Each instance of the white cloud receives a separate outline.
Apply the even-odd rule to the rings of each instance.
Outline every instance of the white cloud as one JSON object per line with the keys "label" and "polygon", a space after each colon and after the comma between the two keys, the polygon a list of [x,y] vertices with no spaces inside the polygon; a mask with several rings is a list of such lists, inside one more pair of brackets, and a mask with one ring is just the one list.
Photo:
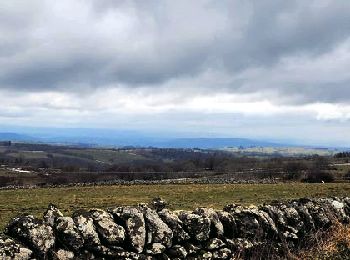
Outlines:
{"label": "white cloud", "polygon": [[[170,129],[178,128],[183,131],[200,131],[208,133],[247,134],[285,136],[296,132],[288,121],[305,130],[310,120],[317,125],[320,132],[328,128],[331,122],[347,129],[350,117],[350,37],[348,25],[350,21],[350,1],[311,1],[182,1],[117,1],[99,0],[55,1],[51,0],[26,2],[13,0],[0,2],[0,123],[8,123],[45,126],[43,125],[118,127],[122,126]],[[283,124],[288,125],[287,130],[279,130]],[[306,135],[307,131],[300,131],[299,135]]]}

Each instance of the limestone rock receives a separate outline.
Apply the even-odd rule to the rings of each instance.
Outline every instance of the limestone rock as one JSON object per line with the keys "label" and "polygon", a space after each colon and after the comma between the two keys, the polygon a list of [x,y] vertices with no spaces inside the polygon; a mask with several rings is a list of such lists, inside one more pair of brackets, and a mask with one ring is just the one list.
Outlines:
{"label": "limestone rock", "polygon": [[235,239],[226,239],[227,246],[234,251],[239,251],[248,250],[254,247],[254,244],[250,241],[246,239],[241,238],[237,238]]}
{"label": "limestone rock", "polygon": [[75,256],[73,252],[61,249],[57,250],[59,251],[53,253],[53,260],[69,260],[74,259]]}
{"label": "limestone rock", "polygon": [[230,249],[226,248],[223,248],[212,252],[213,258],[214,259],[229,259],[231,257],[232,253]]}
{"label": "limestone rock", "polygon": [[209,218],[208,217],[200,216],[199,215],[184,211],[183,211],[179,213],[179,217],[180,219],[183,223],[187,231],[191,236],[194,239],[200,241],[204,241],[208,239],[209,239],[211,222]]}
{"label": "limestone rock", "polygon": [[186,249],[183,246],[179,245],[175,245],[170,249],[168,250],[167,254],[172,258],[186,259],[187,253]]}
{"label": "limestone rock", "polygon": [[166,249],[166,247],[160,243],[155,243],[147,245],[146,252],[147,254],[154,255],[162,254]]}
{"label": "limestone rock", "polygon": [[115,223],[113,219],[112,215],[103,210],[97,209],[95,209],[90,211],[92,219],[94,220],[94,222],[97,232],[100,234],[101,238],[109,244],[119,244],[124,241],[125,237],[125,231],[123,227]]}
{"label": "limestone rock", "polygon": [[209,260],[213,259],[213,255],[212,253],[208,251],[202,250],[195,259],[204,260]]}
{"label": "limestone rock", "polygon": [[75,224],[81,235],[84,240],[84,245],[92,249],[101,244],[98,234],[94,225],[93,218],[92,218],[90,213],[86,211],[80,210],[82,211],[77,211],[73,213],[73,219]]}
{"label": "limestone rock", "polygon": [[55,222],[55,226],[54,227],[58,237],[60,243],[66,247],[70,248],[75,251],[77,251],[81,248],[82,248],[84,244],[84,240],[74,222],[72,218],[70,217],[58,217]]}
{"label": "limestone rock", "polygon": [[183,223],[176,214],[172,212],[167,209],[164,209],[160,211],[159,210],[158,214],[161,219],[166,223],[173,232],[173,240],[177,243],[182,242],[189,239],[190,237],[188,233],[183,229]]}
{"label": "limestone rock", "polygon": [[59,217],[63,217],[63,215],[59,209],[54,205],[50,203],[46,211],[43,216],[43,218],[46,223],[51,226],[55,226],[54,225],[55,220]]}
{"label": "limestone rock", "polygon": [[212,237],[220,237],[224,234],[224,230],[223,225],[220,220],[219,217],[219,216],[216,211],[210,208],[198,208],[192,212],[201,216],[209,218],[211,223],[211,233]]}
{"label": "limestone rock", "polygon": [[7,234],[22,241],[32,249],[39,255],[44,257],[48,254],[49,250],[53,247],[55,243],[55,239],[54,234],[52,228],[41,220],[37,219],[30,215],[25,216],[17,217],[13,219],[7,227]]}
{"label": "limestone rock", "polygon": [[187,242],[187,243],[184,244],[184,246],[189,255],[194,255],[202,249],[202,246],[199,244],[195,244]]}
{"label": "limestone rock", "polygon": [[155,211],[147,207],[142,206],[141,208],[143,212],[146,224],[147,234],[148,236],[146,242],[149,243],[161,243],[167,247],[167,248],[171,247],[172,243],[173,233],[166,223],[165,224]]}
{"label": "limestone rock", "polygon": [[206,245],[206,249],[210,250],[219,249],[225,246],[225,244],[221,239],[215,238],[213,238],[209,240]]}
{"label": "limestone rock", "polygon": [[237,231],[237,225],[234,217],[233,214],[230,213],[225,211],[218,211],[217,213],[220,220],[223,225],[224,235],[224,236],[228,238],[232,238],[236,235]]}
{"label": "limestone rock", "polygon": [[27,248],[26,247],[10,238],[0,234],[0,259],[7,260],[15,259],[24,260],[31,259],[33,255],[33,251]]}
{"label": "limestone rock", "polygon": [[159,198],[154,198],[151,203],[150,206],[153,209],[157,211],[160,211],[166,208],[167,204],[164,200],[158,197]]}
{"label": "limestone rock", "polygon": [[124,222],[124,226],[126,230],[127,238],[131,248],[137,252],[137,253],[141,253],[143,251],[146,239],[146,226],[144,218],[142,213],[139,208],[133,207],[118,207],[114,208],[108,210],[111,212],[115,218],[118,218],[119,220]]}

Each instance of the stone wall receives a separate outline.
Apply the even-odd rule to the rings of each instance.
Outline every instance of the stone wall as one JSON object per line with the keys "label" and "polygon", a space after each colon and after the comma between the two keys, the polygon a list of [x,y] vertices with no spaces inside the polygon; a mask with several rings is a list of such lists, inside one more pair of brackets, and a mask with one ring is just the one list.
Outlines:
{"label": "stone wall", "polygon": [[0,259],[7,259],[187,259],[246,259],[255,258],[269,259],[284,258],[291,252],[305,245],[316,231],[325,231],[337,222],[348,223],[350,215],[350,198],[326,198],[324,199],[302,199],[285,202],[278,202],[267,205],[245,207],[234,204],[228,205],[221,211],[208,208],[198,208],[193,211],[172,211],[167,209],[164,201],[157,199],[153,200],[149,205],[143,204],[136,206],[119,206],[110,208],[106,210],[96,209],[75,211],[71,216],[65,216],[53,205],[49,206],[41,220],[29,215],[16,217],[8,225],[4,233],[0,235]]}

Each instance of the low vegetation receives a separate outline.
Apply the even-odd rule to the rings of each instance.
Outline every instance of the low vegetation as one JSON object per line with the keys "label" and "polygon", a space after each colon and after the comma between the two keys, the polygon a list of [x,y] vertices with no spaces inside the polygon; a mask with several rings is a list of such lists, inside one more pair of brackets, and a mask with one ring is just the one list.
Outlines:
{"label": "low vegetation", "polygon": [[300,154],[292,156],[284,156],[278,153],[257,153],[240,149],[236,151],[192,149],[128,148],[115,149],[49,145],[3,142],[0,146],[0,187],[9,186],[42,186],[75,183],[96,183],[106,181],[122,180],[126,181],[141,180],[154,180],[188,178],[207,178],[243,180],[252,180],[271,179],[281,181],[324,182],[343,181],[349,179],[350,166],[349,162],[349,153],[341,153],[334,155]]}
{"label": "low vegetation", "polygon": [[317,234],[313,237],[312,241],[308,241],[310,246],[302,251],[297,255],[297,259],[307,259],[314,260],[312,259],[335,260],[339,260],[350,259],[350,225],[342,225],[340,222],[325,233],[321,233]]}

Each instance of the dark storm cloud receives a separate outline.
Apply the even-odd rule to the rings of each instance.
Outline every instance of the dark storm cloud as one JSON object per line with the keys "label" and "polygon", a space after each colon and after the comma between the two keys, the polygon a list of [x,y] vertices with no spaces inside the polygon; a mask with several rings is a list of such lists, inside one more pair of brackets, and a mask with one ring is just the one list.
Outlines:
{"label": "dark storm cloud", "polygon": [[[209,70],[218,71],[230,78],[224,86],[200,84],[192,88],[207,88],[211,91],[248,92],[263,92],[270,89],[282,96],[294,96],[297,102],[309,102],[320,101],[327,102],[350,101],[349,77],[339,77],[339,71],[334,66],[340,66],[345,63],[334,64],[331,76],[323,75],[321,80],[316,80],[317,66],[301,79],[290,75],[301,73],[304,69],[305,63],[316,60],[345,44],[350,37],[350,2],[346,0],[332,1],[263,1],[112,1],[108,0],[64,1],[47,1],[31,1],[31,5],[22,1],[8,1],[0,7],[0,88],[27,91],[59,90],[72,91],[108,86],[136,87],[140,86],[157,87],[173,79],[194,78]],[[290,70],[284,70],[284,60],[295,57],[304,57]],[[260,76],[249,73],[255,70],[261,70]],[[324,62],[333,63],[333,56]],[[275,73],[286,75],[277,79]]]}

